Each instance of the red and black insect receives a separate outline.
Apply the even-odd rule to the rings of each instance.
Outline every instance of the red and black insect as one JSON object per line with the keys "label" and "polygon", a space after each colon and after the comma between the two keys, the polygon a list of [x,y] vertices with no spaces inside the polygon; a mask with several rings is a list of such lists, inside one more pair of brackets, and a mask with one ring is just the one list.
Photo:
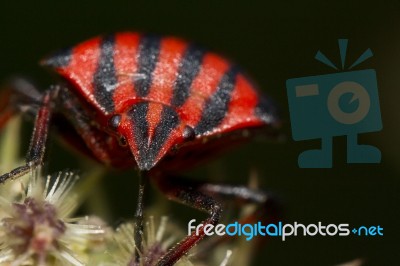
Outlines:
{"label": "red and black insect", "polygon": [[[279,122],[274,105],[257,91],[249,80],[239,69],[224,58],[179,39],[168,37],[161,38],[153,36],[127,32],[94,38],[52,55],[42,61],[42,65],[52,68],[63,78],[60,84],[51,87],[41,94],[32,85],[21,79],[13,80],[3,92],[0,123],[4,124],[11,115],[18,112],[32,113],[36,117],[33,134],[25,165],[1,176],[0,182],[22,175],[42,164],[50,125],[55,125],[62,136],[72,145],[103,164],[115,167],[136,167],[141,173],[138,206],[136,213],[137,222],[136,239],[141,244],[144,179],[149,177],[170,198],[209,213],[210,217],[203,224],[219,222],[222,207],[214,198],[216,194],[237,197],[245,201],[266,204],[267,195],[261,191],[253,191],[244,187],[195,183],[186,179],[178,178],[175,174],[232,144],[247,139],[256,131],[266,132],[277,127]],[[157,265],[172,265],[193,246],[204,237],[204,231],[197,235],[188,236],[170,250],[159,260]],[[141,260],[138,253],[135,260]]]}

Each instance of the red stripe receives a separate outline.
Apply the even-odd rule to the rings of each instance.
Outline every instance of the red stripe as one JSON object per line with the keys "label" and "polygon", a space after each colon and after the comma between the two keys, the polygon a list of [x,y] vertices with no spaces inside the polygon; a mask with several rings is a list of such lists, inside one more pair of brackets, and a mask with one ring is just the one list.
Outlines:
{"label": "red stripe", "polygon": [[165,141],[162,147],[159,152],[154,161],[157,162],[158,162],[170,151],[173,146],[174,145],[182,142],[183,140],[183,136],[182,138],[184,127],[184,126],[185,125],[181,124],[178,126],[170,132],[168,139]]}
{"label": "red stripe", "polygon": [[217,89],[217,87],[222,77],[229,68],[229,63],[225,60],[218,56],[212,53],[209,53],[204,56],[203,63],[200,70],[198,75],[193,81],[189,97],[184,104],[178,109],[181,119],[194,128],[201,118],[205,102]]}
{"label": "red stripe", "polygon": [[228,112],[222,122],[218,127],[217,131],[221,132],[223,131],[225,132],[241,128],[260,125],[264,124],[255,114],[255,107],[258,105],[259,97],[256,91],[247,79],[243,75],[239,74],[237,77],[235,87],[231,95]]}
{"label": "red stripe", "polygon": [[158,103],[154,103],[150,102],[148,106],[148,111],[146,119],[148,123],[148,139],[149,139],[148,143],[150,144],[153,140],[155,129],[159,123],[161,118],[161,114],[163,109],[163,105]]}
{"label": "red stripe", "polygon": [[134,132],[133,127],[134,129],[131,118],[125,113],[123,113],[121,117],[121,122],[118,130],[122,136],[124,136],[133,155],[137,164],[138,159],[140,158],[140,154],[138,152],[138,146],[135,140]]}
{"label": "red stripe", "polygon": [[121,113],[136,100],[136,94],[133,86],[135,78],[138,78],[137,73],[137,55],[139,43],[140,35],[136,33],[121,33],[116,35],[114,53],[114,61],[118,83],[116,90],[114,92],[113,98],[115,105],[115,110],[117,113]]}
{"label": "red stripe", "polygon": [[57,69],[57,71],[67,79],[72,82],[82,95],[90,102],[95,105],[100,111],[102,108],[97,102],[94,96],[93,79],[95,71],[96,71],[100,54],[100,46],[101,38],[97,37],[77,45],[73,50],[70,64],[64,68]]}
{"label": "red stripe", "polygon": [[174,86],[178,71],[179,66],[184,52],[187,46],[185,42],[175,38],[164,38],[161,42],[161,46],[157,64],[152,76],[152,84],[150,89],[150,93],[146,97],[148,100],[161,103],[168,105],[171,100]]}

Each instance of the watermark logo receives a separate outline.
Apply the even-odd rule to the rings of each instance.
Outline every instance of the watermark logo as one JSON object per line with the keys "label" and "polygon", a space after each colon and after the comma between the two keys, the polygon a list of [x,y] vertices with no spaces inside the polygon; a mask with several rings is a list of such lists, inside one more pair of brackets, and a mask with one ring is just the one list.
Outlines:
{"label": "watermark logo", "polygon": [[380,111],[376,73],[374,69],[370,69],[353,71],[352,69],[372,56],[372,52],[369,48],[350,66],[346,68],[347,39],[338,39],[341,61],[341,70],[319,50],[314,58],[340,72],[330,74],[290,79],[286,82],[292,131],[292,136],[295,141],[317,139],[321,139],[321,149],[303,151],[298,158],[298,165],[302,168],[332,168],[332,137],[337,136],[347,136],[347,163],[381,163],[381,153],[379,149],[370,145],[360,145],[357,140],[358,134],[363,133],[380,131],[382,127],[381,115]]}
{"label": "watermark logo", "polygon": [[350,227],[350,225],[346,223],[338,224],[329,224],[325,225],[321,222],[313,224],[304,224],[296,222],[292,223],[285,223],[281,222],[265,224],[259,221],[259,222],[252,224],[247,223],[243,224],[236,222],[225,225],[226,224],[219,224],[215,225],[209,224],[201,224],[195,225],[196,221],[197,220],[193,219],[188,223],[188,235],[194,234],[199,235],[203,233],[208,236],[216,235],[221,236],[233,236],[245,237],[246,241],[250,241],[255,237],[259,236],[279,237],[282,241],[286,241],[289,237],[304,236],[321,236],[326,237],[341,236],[341,237],[353,235],[357,236],[374,237],[383,236],[383,229],[380,225],[374,226],[368,226]]}

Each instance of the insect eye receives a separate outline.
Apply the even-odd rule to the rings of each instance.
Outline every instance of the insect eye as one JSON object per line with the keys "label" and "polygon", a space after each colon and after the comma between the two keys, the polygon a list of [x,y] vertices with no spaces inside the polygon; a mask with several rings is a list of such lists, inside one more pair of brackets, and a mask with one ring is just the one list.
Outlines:
{"label": "insect eye", "polygon": [[121,116],[119,115],[115,115],[111,117],[109,121],[109,126],[112,130],[116,131],[120,124],[121,120]]}
{"label": "insect eye", "polygon": [[183,131],[183,137],[186,141],[190,141],[195,139],[196,135],[194,129],[191,127],[186,125]]}
{"label": "insect eye", "polygon": [[121,136],[119,139],[119,145],[123,147],[126,147],[127,145],[127,143],[126,138]]}

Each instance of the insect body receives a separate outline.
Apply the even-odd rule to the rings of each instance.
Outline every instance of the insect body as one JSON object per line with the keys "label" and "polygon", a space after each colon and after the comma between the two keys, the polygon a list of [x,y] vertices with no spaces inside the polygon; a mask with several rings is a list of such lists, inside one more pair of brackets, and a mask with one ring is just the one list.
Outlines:
{"label": "insect body", "polygon": [[239,129],[274,124],[277,120],[273,107],[263,100],[243,74],[226,60],[212,53],[206,52],[190,44],[175,38],[160,38],[132,33],[121,33],[116,35],[95,38],[43,60],[43,64],[53,68],[72,84],[72,88],[87,101],[101,119],[103,128],[109,127],[121,136],[125,137],[140,170],[149,170],[159,162],[172,148],[185,142]]}
{"label": "insect body", "polygon": [[[172,198],[208,212],[212,216],[205,222],[216,223],[220,214],[220,205],[209,196],[216,192],[208,191],[206,186],[199,185],[195,196],[189,197],[193,191],[193,184],[190,191],[181,182],[171,174],[188,167],[235,141],[246,137],[241,131],[263,128],[274,128],[279,124],[274,105],[257,91],[245,75],[234,65],[225,59],[179,39],[168,37],[163,38],[128,32],[94,38],[56,53],[42,60],[42,64],[55,70],[62,78],[62,83],[45,91],[41,96],[28,84],[20,81],[10,84],[10,101],[3,108],[3,120],[12,113],[27,109],[20,106],[35,106],[36,121],[26,164],[0,177],[0,181],[19,176],[42,163],[49,124],[53,124],[61,128],[60,133],[73,145],[102,163],[117,167],[134,166],[155,180],[160,189]],[[202,238],[204,234],[200,236],[190,236],[168,252],[159,260],[159,265],[171,265]]]}

